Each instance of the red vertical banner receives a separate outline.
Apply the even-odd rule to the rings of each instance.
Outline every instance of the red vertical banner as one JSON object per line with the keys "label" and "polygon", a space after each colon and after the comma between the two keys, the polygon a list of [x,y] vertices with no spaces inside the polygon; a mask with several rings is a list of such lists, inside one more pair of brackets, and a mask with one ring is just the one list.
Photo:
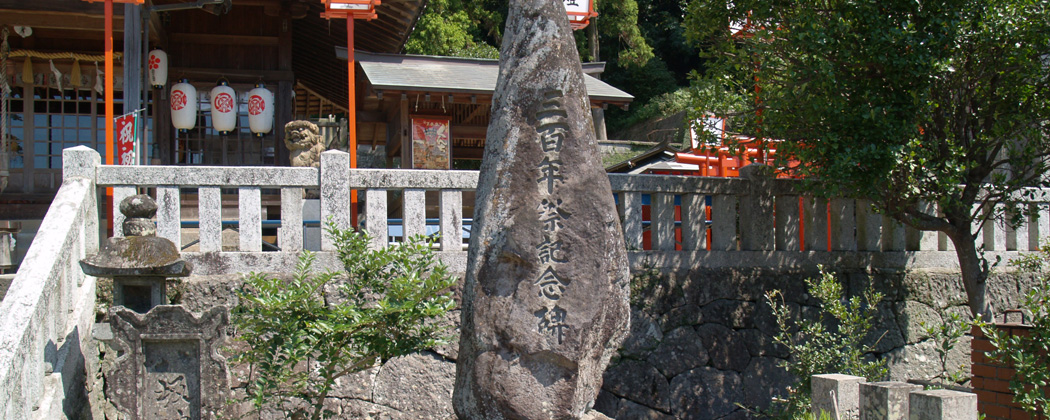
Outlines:
{"label": "red vertical banner", "polygon": [[117,147],[117,165],[137,165],[136,134],[137,132],[136,127],[137,113],[131,113],[115,118],[115,127]]}

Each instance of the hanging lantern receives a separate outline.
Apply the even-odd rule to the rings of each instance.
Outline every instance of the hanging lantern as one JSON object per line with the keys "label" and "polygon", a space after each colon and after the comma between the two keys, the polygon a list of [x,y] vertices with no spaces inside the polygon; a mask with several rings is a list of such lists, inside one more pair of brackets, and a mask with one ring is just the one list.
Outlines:
{"label": "hanging lantern", "polygon": [[148,70],[150,85],[158,89],[163,88],[167,81],[168,65],[168,58],[166,52],[159,49],[149,51]]}
{"label": "hanging lantern", "polygon": [[212,89],[210,93],[211,101],[211,115],[212,127],[222,135],[230,135],[236,127],[237,115],[236,108],[236,91],[224,80],[219,82],[217,86]]}
{"label": "hanging lantern", "polygon": [[170,96],[171,114],[172,123],[175,128],[181,130],[189,130],[195,127],[197,116],[198,98],[196,88],[187,82],[189,81],[183,78],[180,82],[173,85]]}
{"label": "hanging lantern", "polygon": [[252,132],[258,136],[262,136],[270,132],[273,126],[274,108],[274,96],[272,92],[265,88],[263,84],[259,83],[255,88],[248,92],[248,97],[249,125]]}
{"label": "hanging lantern", "polygon": [[382,2],[379,0],[322,0],[325,6],[325,10],[320,17],[328,19],[336,18],[353,19],[362,19],[371,20],[376,18],[375,7]]}
{"label": "hanging lantern", "polygon": [[570,23],[570,27],[574,30],[584,29],[589,23],[589,19],[598,15],[593,10],[593,5],[591,0],[566,0],[564,4]]}

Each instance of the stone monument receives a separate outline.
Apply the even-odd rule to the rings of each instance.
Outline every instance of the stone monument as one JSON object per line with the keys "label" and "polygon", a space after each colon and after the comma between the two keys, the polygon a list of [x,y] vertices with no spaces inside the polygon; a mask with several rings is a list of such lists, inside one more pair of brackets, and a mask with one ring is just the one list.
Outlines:
{"label": "stone monument", "polygon": [[290,152],[290,164],[294,167],[319,167],[320,159],[320,154],[325,151],[325,146],[321,140],[320,132],[318,126],[310,121],[302,120],[290,121],[285,125],[284,130],[285,134],[284,138],[285,144]]}
{"label": "stone monument", "polygon": [[456,413],[461,419],[579,419],[591,407],[601,385],[603,371],[624,338],[629,323],[628,270],[625,247],[607,175],[601,165],[581,65],[562,3],[555,0],[511,0],[480,178],[463,295],[460,347],[453,400]]}
{"label": "stone monument", "polygon": [[228,323],[227,308],[219,306],[197,315],[177,305],[160,305],[145,314],[140,314],[122,307],[112,307],[108,315],[114,338],[107,343],[116,350],[117,358],[112,369],[106,373],[106,394],[108,399],[129,418],[137,420],[176,419],[180,420],[217,419],[223,411],[229,392],[229,376],[225,359],[219,352],[226,339],[225,327]]}

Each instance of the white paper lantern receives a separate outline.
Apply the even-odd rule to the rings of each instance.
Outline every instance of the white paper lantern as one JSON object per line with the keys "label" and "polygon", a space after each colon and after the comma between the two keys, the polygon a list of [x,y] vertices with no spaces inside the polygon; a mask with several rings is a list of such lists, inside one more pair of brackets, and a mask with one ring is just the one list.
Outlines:
{"label": "white paper lantern", "polygon": [[168,65],[168,58],[165,51],[157,49],[149,52],[148,71],[150,85],[158,89],[163,88],[167,81]]}
{"label": "white paper lantern", "polygon": [[220,81],[218,85],[212,89],[210,93],[211,101],[211,115],[212,127],[222,135],[229,135],[236,128],[237,114],[236,92],[230,87],[226,81]]}
{"label": "white paper lantern", "polygon": [[173,84],[170,96],[171,116],[172,124],[176,129],[185,130],[194,129],[197,118],[198,97],[196,89],[185,78],[179,83]]}
{"label": "white paper lantern", "polygon": [[263,84],[256,84],[255,88],[248,92],[247,96],[249,116],[249,122],[250,130],[259,137],[270,132],[273,128],[274,106],[274,96],[272,92],[265,88]]}

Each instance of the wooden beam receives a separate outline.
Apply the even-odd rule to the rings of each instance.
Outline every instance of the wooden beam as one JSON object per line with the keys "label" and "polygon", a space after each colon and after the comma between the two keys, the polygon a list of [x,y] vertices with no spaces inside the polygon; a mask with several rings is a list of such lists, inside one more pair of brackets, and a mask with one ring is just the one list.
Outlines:
{"label": "wooden beam", "polygon": [[[93,2],[62,0],[0,0],[0,9],[19,10],[27,10],[35,13],[56,12],[76,13],[88,15],[97,15],[101,18],[104,13],[104,4],[97,2]],[[114,10],[114,17],[123,15],[123,10]]]}
{"label": "wooden beam", "polygon": [[[36,29],[62,29],[67,30],[104,31],[104,19],[102,15],[91,15],[79,13],[51,12],[5,10],[0,13],[0,22],[13,26],[27,26]],[[123,28],[123,16],[114,16],[114,28]]]}
{"label": "wooden beam", "polygon": [[268,82],[274,82],[282,80],[290,81],[294,79],[294,73],[290,71],[250,70],[242,69],[218,69],[196,68],[170,68],[169,75],[172,80],[180,78],[199,79],[210,79],[220,77],[226,77],[232,82],[255,82],[261,78]]}
{"label": "wooden beam", "polygon": [[452,147],[451,152],[453,159],[475,159],[479,160],[483,158],[484,152],[484,148],[466,147]]}
{"label": "wooden beam", "polygon": [[172,33],[168,35],[172,41],[178,43],[185,44],[219,45],[242,46],[266,46],[275,47],[280,46],[280,39],[276,36],[257,36],[235,35],[209,34],[181,33]]}
{"label": "wooden beam", "polygon": [[479,126],[463,125],[451,124],[450,130],[452,138],[486,138],[487,126]]}

